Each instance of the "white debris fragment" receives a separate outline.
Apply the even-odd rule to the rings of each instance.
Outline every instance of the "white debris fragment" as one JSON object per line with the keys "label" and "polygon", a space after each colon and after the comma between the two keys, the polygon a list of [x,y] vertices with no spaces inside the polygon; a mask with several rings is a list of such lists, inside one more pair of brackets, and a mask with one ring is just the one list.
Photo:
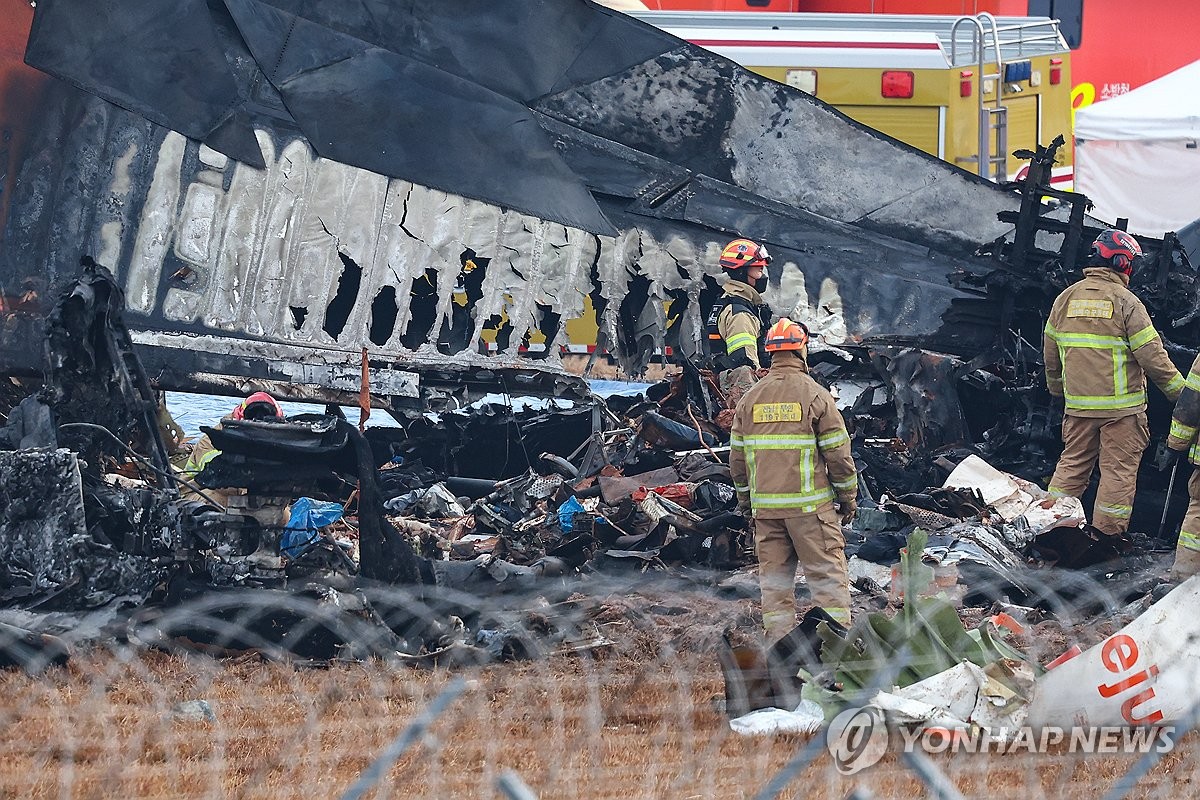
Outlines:
{"label": "white debris fragment", "polygon": [[996,469],[978,456],[972,455],[962,461],[948,477],[944,485],[948,488],[976,489],[986,503],[992,507],[1003,520],[1010,523],[1018,530],[1028,531],[1025,538],[1030,541],[1037,535],[1056,526],[1086,519],[1081,502],[1074,497],[1052,498],[1043,490],[1031,483]]}
{"label": "white debris fragment", "polygon": [[886,591],[890,586],[892,578],[892,570],[890,566],[873,563],[853,555],[847,562],[849,576],[852,584],[860,578],[868,578],[875,582],[882,589]]}
{"label": "white debris fragment", "polygon": [[810,700],[804,699],[793,712],[777,708],[760,709],[730,720],[730,728],[735,733],[748,736],[761,736],[788,733],[812,734],[820,731],[824,725],[824,713],[818,704]]}
{"label": "white debris fragment", "polygon": [[1036,726],[1150,726],[1166,724],[1183,719],[1196,702],[1196,688],[1200,675],[1200,616],[1195,610],[1200,604],[1200,575],[1187,580],[1123,628],[1085,652],[1055,667],[1037,680],[1030,703],[1029,724]]}

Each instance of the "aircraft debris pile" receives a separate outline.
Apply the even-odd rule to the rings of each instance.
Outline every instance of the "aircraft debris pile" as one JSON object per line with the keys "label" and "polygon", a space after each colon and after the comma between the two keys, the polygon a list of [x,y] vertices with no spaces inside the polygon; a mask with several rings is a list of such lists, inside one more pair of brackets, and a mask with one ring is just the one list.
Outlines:
{"label": "aircraft debris pile", "polygon": [[[1035,608],[996,604],[970,616],[949,600],[935,568],[926,563],[940,547],[920,528],[908,537],[895,572],[903,598],[889,614],[876,610],[858,615],[851,629],[844,628],[813,608],[799,626],[767,653],[748,645],[729,643],[722,656],[731,729],[740,734],[815,733],[828,725],[846,724],[843,712],[866,713],[876,723],[914,735],[930,732],[987,743],[993,753],[1028,750],[1045,729],[1154,726],[1188,719],[1194,713],[1195,637],[1190,635],[1194,615],[1187,611],[1200,589],[1200,579],[1192,578],[1179,585],[1162,584],[1153,594],[1143,585],[1122,586],[1106,598],[1111,602],[1137,597],[1124,606],[1113,606],[1080,622],[1092,629],[1090,636],[1055,642],[1045,635],[1046,617]],[[978,621],[971,629],[963,625],[968,616]]]}
{"label": "aircraft debris pile", "polygon": [[[156,398],[123,329],[120,293],[107,271],[88,260],[78,283],[64,294],[51,320],[52,371],[44,387],[17,404],[8,418],[0,541],[7,603],[22,643],[47,633],[27,612],[103,610],[136,642],[184,641],[220,653],[252,647],[295,659],[383,656],[410,663],[451,663],[537,655],[558,647],[602,646],[605,639],[587,628],[587,614],[551,623],[530,608],[567,599],[601,577],[667,572],[711,583],[753,561],[745,520],[736,510],[719,427],[687,402],[689,382],[712,386],[697,369],[651,388],[642,396],[518,410],[498,402],[404,420],[402,428],[358,428],[333,411],[268,421],[227,419],[205,430],[221,453],[194,477],[173,472],[156,424]],[[897,540],[918,525],[934,537],[922,551],[966,587],[961,601],[1011,602],[1052,609],[1063,600],[1040,595],[1028,575],[1034,559],[1082,568],[1098,562],[1112,574],[1114,552],[1088,537],[1078,502],[1049,501],[1036,486],[996,471],[972,455],[957,465],[944,453],[933,466],[955,467],[945,488],[916,492],[865,457],[872,496],[850,536],[852,562],[898,560]],[[841,386],[859,451],[882,446],[895,458],[929,457],[918,438],[910,449],[888,431],[889,386],[876,374],[873,385],[848,379]],[[886,589],[874,579],[856,581],[864,604],[888,603]],[[63,652],[60,639],[52,646],[10,659],[28,665]],[[490,613],[453,601],[454,593],[497,599]],[[204,601],[208,624],[175,612]],[[914,428],[930,442],[929,402]],[[1135,573],[1148,565],[1125,557],[1120,570]],[[403,604],[379,587],[404,587]],[[1123,579],[1127,593],[1149,588]],[[299,615],[295,603],[321,611]],[[932,354],[907,350],[927,364]]]}
{"label": "aircraft debris pile", "polygon": [[[590,3],[518,3],[503,21],[478,1],[467,15],[428,0],[370,1],[364,16],[280,0],[185,2],[183,36],[145,36],[163,24],[155,2],[136,0],[103,24],[79,30],[83,2],[40,4],[26,59],[54,74],[11,197],[0,267],[0,368],[17,379],[0,396],[8,413],[0,486],[0,598],[23,611],[116,610],[164,638],[228,649],[251,646],[313,659],[363,653],[419,660],[510,656],[599,641],[576,619],[560,625],[527,614],[532,596],[553,603],[605,575],[684,574],[710,581],[753,560],[723,462],[728,403],[700,362],[701,318],[718,292],[711,254],[734,230],[769,241],[778,263],[768,295],[820,335],[809,360],[814,377],[834,389],[851,430],[866,496],[853,543],[863,604],[894,603],[879,582],[914,526],[931,533],[923,552],[970,601],[1024,603],[1053,613],[1065,600],[1029,578],[1030,560],[1119,574],[1153,567],[1090,536],[1075,508],[1047,507],[1032,484],[1049,474],[1058,451],[1058,417],[1044,388],[1039,340],[1052,297],[1075,276],[1096,229],[1083,196],[1051,188],[1049,173],[1062,138],[1034,153],[1019,192],[990,184],[848,120],[810,96],[750,74],[713,54]],[[401,420],[401,430],[358,429],[334,410],[277,421],[229,420],[205,430],[222,453],[194,477],[174,473],[156,425],[156,389],[243,393],[249,386],[331,404],[368,394]],[[631,373],[668,346],[681,356],[683,373],[636,399],[589,399],[556,359],[587,297],[598,317],[598,338]],[[1132,278],[1181,368],[1200,344],[1200,281],[1176,237],[1141,241],[1149,256]],[[1158,513],[1163,475],[1144,474],[1133,528],[1164,534]],[[161,42],[182,42],[195,57],[187,81],[146,84],[147,64],[174,64],[180,51]],[[405,109],[435,105],[463,123],[449,138],[413,124]],[[571,406],[515,411],[508,399],[518,394],[569,395]],[[229,626],[205,629],[176,613],[201,599]],[[79,280],[68,257],[84,247],[105,254],[118,278],[88,261]],[[487,613],[454,600],[454,592],[497,598]],[[1166,432],[1165,402],[1152,396],[1151,431]],[[511,48],[485,48],[502,22]],[[946,482],[966,465],[983,483]],[[1137,538],[1121,545],[1144,555],[1158,544]],[[479,163],[479,130],[494,151]],[[500,392],[503,401],[470,405],[486,392]],[[496,356],[482,339],[491,326]]]}

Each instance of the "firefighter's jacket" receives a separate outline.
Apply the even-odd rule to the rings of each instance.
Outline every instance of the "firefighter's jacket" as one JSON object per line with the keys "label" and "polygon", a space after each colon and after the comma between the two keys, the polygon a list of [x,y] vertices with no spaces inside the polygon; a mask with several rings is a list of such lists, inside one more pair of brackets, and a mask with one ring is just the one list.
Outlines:
{"label": "firefighter's jacket", "polygon": [[836,499],[854,501],[858,489],[857,474],[851,452],[850,436],[831,395],[808,374],[804,360],[777,353],[769,374],[750,389],[737,406],[731,432],[730,473],[742,505],[748,501],[756,518],[777,519],[815,513],[819,507]]}
{"label": "firefighter's jacket", "polygon": [[1045,327],[1044,350],[1047,383],[1050,393],[1064,398],[1066,413],[1073,416],[1116,418],[1139,413],[1147,409],[1146,374],[1172,401],[1177,398],[1185,382],[1169,358],[1143,304],[1127,287],[1128,278],[1108,268],[1089,268],[1084,270],[1085,277],[1062,292],[1055,301]]}
{"label": "firefighter's jacket", "polygon": [[1200,354],[1191,366],[1185,382],[1185,386],[1175,406],[1167,444],[1171,449],[1181,451],[1187,450],[1191,463],[1200,465],[1200,444],[1197,440],[1197,432],[1200,427]]}
{"label": "firefighter's jacket", "polygon": [[[193,479],[217,456],[222,452],[214,447],[208,434],[203,434],[197,442],[193,445],[191,454],[182,470],[189,478]],[[220,424],[214,427],[221,428]]]}
{"label": "firefighter's jacket", "polygon": [[767,327],[770,323],[771,311],[757,290],[741,281],[729,280],[723,287],[724,293],[709,315],[708,334],[712,353],[716,356],[724,356],[728,367],[740,365],[730,359],[742,351],[751,366],[758,369],[770,363],[763,348]]}

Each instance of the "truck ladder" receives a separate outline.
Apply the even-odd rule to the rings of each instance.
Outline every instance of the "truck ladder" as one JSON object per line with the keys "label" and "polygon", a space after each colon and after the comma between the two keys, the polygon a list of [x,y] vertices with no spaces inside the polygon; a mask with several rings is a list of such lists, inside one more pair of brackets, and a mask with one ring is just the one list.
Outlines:
{"label": "truck ladder", "polygon": [[[971,60],[978,68],[978,151],[975,156],[963,157],[955,160],[976,163],[979,176],[999,182],[1007,181],[1007,146],[1008,110],[1002,101],[1004,65],[1000,44],[1000,31],[992,14],[984,12],[974,16],[964,16],[955,21],[951,31],[951,63],[957,64],[958,30],[964,23],[971,26]],[[985,88],[989,80],[994,81],[995,96],[991,102],[985,100]],[[995,73],[985,73],[989,47],[994,55]],[[993,136],[996,143],[996,155],[992,154]]]}

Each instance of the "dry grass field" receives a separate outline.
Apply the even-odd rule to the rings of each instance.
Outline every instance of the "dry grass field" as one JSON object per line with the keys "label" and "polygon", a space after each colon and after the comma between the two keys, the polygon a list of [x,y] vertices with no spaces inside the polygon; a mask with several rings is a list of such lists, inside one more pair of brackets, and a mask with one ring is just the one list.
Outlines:
{"label": "dry grass field", "polygon": [[[806,737],[744,738],[732,733],[714,700],[724,692],[721,675],[712,651],[714,629],[753,612],[747,600],[661,618],[660,627],[624,626],[616,613],[606,629],[617,645],[601,651],[455,671],[415,669],[368,662],[313,669],[266,662],[253,653],[234,659],[156,652],[92,652],[34,679],[16,671],[0,673],[0,794],[4,798],[221,798],[338,797],[457,673],[472,683],[374,789],[371,797],[497,797],[496,780],[505,769],[515,770],[541,798],[752,798],[808,743]],[[965,796],[1096,800],[1133,763],[1134,757],[1083,756],[1064,752],[1032,756],[962,755],[933,758]],[[844,799],[856,786],[868,789],[874,797],[916,798],[929,793],[893,756],[850,779],[838,775],[824,749],[779,797]],[[1190,737],[1140,784],[1131,797],[1194,796],[1195,737]],[[190,718],[173,711],[177,704],[197,700],[209,702],[216,720]]]}

